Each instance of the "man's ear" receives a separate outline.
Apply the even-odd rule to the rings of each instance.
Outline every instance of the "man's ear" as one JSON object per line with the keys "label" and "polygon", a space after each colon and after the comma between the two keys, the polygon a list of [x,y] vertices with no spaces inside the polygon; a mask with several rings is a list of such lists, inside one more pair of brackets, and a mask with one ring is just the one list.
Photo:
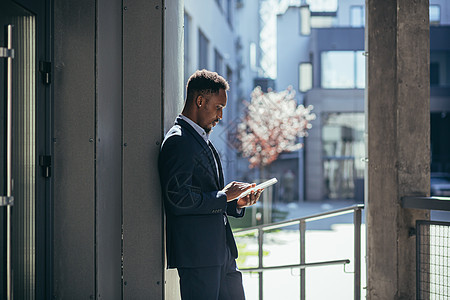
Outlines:
{"label": "man's ear", "polygon": [[201,107],[204,103],[204,98],[201,94],[197,96],[195,100],[197,107]]}

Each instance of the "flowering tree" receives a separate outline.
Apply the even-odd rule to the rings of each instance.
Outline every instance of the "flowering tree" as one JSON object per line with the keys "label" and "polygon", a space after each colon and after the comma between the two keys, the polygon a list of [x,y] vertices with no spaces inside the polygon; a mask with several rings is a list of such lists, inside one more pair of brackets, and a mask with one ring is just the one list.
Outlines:
{"label": "flowering tree", "polygon": [[308,135],[307,130],[311,128],[310,121],[315,119],[315,114],[311,113],[312,106],[305,107],[302,105],[297,105],[295,98],[295,91],[290,87],[282,92],[275,92],[271,91],[267,93],[262,92],[260,87],[256,87],[251,94],[251,103],[246,103],[247,111],[245,116],[237,128],[238,149],[244,157],[248,157],[251,168],[258,166],[261,167],[267,166],[277,159],[280,153],[300,149],[303,145],[298,142],[298,137],[304,137]]}

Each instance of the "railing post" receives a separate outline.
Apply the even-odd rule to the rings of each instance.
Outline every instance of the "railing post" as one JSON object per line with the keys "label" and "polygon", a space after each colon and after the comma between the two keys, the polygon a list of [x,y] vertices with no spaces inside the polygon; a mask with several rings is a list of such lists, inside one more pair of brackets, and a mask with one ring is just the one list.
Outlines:
{"label": "railing post", "polygon": [[[306,245],[305,247],[306,240],[305,236],[306,232],[306,224],[305,220],[300,220],[299,228],[300,234],[300,264],[306,264],[305,253]],[[306,298],[306,293],[305,288],[306,284],[306,272],[305,268],[301,268],[300,271],[300,300],[305,300]]]}
{"label": "railing post", "polygon": [[[420,224],[418,220],[416,220],[416,299],[420,299],[421,294],[420,290],[420,269],[421,267],[420,246],[422,242],[421,228]],[[427,270],[428,274],[429,270]]]}
{"label": "railing post", "polygon": [[360,300],[361,296],[361,214],[361,209],[358,208],[354,210],[354,300]]}
{"label": "railing post", "polygon": [[[263,267],[263,230],[262,228],[258,228],[258,268],[262,269]],[[263,300],[263,272],[261,271],[258,272],[259,282],[259,300]]]}

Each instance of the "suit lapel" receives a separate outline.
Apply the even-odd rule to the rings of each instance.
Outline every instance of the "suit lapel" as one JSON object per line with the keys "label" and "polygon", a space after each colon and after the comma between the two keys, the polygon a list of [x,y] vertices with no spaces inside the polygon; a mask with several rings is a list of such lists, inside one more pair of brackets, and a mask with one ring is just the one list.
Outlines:
{"label": "suit lapel", "polygon": [[201,146],[203,150],[199,158],[198,163],[203,165],[203,157],[207,157],[209,164],[210,168],[204,171],[212,172],[210,171],[213,170],[212,176],[213,176],[217,185],[219,189],[223,189],[223,183],[221,184],[223,180],[222,169],[220,163],[220,157],[217,162],[219,169],[219,175],[222,179],[217,178],[216,170],[216,166],[214,160],[213,153],[210,148],[205,141],[197,132],[194,128],[185,121],[178,116],[174,124],[181,126],[188,131]]}

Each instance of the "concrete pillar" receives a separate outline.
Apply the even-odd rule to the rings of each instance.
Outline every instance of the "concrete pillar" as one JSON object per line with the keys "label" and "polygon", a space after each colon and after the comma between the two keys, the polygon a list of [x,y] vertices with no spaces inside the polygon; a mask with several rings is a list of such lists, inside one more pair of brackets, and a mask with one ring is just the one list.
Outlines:
{"label": "concrete pillar", "polygon": [[367,274],[367,299],[415,299],[416,283],[415,274],[415,236],[409,234],[410,228],[414,228],[416,219],[429,219],[429,212],[401,208],[401,197],[416,195],[424,196],[429,194],[430,151],[429,140],[429,29],[429,0],[367,0],[366,49],[368,53],[367,70],[366,104],[368,140],[367,144],[369,162],[366,169]]}

